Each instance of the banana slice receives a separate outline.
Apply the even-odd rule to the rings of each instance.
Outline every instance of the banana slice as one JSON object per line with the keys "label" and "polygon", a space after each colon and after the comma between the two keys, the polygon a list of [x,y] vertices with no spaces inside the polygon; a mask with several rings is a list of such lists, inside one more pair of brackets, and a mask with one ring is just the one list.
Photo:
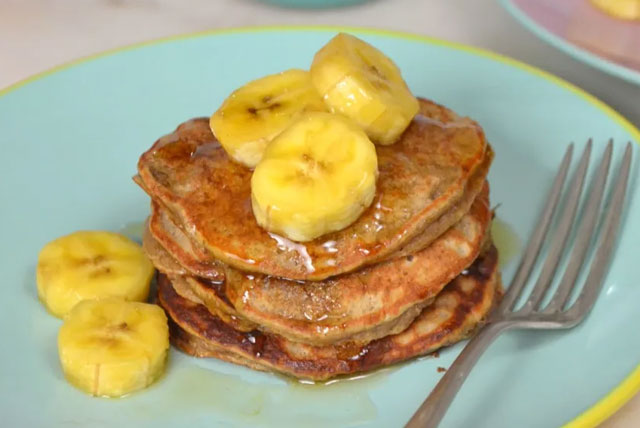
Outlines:
{"label": "banana slice", "polygon": [[80,389],[94,396],[117,397],[142,389],[150,385],[163,374],[169,347],[169,335],[167,318],[163,310],[155,305],[137,302],[130,302],[117,298],[108,298],[99,300],[87,300],[77,304],[68,315],[59,331],[58,340],[59,357],[64,374],[68,381]]}
{"label": "banana slice", "polygon": [[328,113],[307,113],[272,141],[268,146],[261,161],[254,171],[251,182],[253,211],[257,221],[262,227],[296,241],[308,241],[324,234],[344,228],[356,220],[371,203],[375,194],[377,174],[377,157],[375,147],[361,128],[345,117]]}
{"label": "banana slice", "polygon": [[636,20],[640,21],[640,0],[590,0],[593,4],[604,12],[614,17],[625,20]]}
{"label": "banana slice", "polygon": [[81,231],[57,239],[44,246],[39,255],[36,273],[37,286],[39,298],[51,313],[59,317],[63,316],[82,300],[105,297],[120,297],[127,300],[138,301],[146,300],[149,292],[149,285],[155,269],[140,246],[126,237],[116,233],[100,231]]}
{"label": "banana slice", "polygon": [[375,143],[383,145],[391,144],[397,140],[419,110],[418,101],[411,93],[401,75],[399,68],[384,54],[369,44],[351,35],[340,33],[316,53],[310,71],[312,82],[332,112],[338,112],[352,119],[362,127]]}
{"label": "banana slice", "polygon": [[280,133],[294,121],[305,111],[327,111],[321,98],[311,83],[310,75],[307,71],[292,69],[287,71],[265,77],[251,82],[232,93],[210,119],[210,126],[214,134],[230,157],[251,168],[255,167],[261,159],[267,143]]}

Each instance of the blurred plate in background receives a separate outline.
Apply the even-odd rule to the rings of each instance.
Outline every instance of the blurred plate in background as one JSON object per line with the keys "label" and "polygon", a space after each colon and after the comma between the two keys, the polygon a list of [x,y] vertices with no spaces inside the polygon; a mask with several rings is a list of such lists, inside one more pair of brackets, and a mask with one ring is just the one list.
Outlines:
{"label": "blurred plate in background", "polygon": [[362,3],[370,0],[259,0],[263,2],[284,7],[317,9],[355,5],[355,4]]}
{"label": "blurred plate in background", "polygon": [[501,2],[514,18],[540,38],[571,56],[596,68],[636,84],[640,86],[640,21],[625,21],[608,15],[598,9],[588,0],[501,0]]}

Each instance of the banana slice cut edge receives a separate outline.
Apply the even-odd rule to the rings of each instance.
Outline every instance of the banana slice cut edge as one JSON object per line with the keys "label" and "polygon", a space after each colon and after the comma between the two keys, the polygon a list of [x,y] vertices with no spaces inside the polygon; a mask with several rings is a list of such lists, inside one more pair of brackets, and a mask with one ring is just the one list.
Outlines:
{"label": "banana slice cut edge", "polygon": [[345,117],[328,113],[307,113],[270,143],[265,152],[263,159],[254,171],[251,182],[253,211],[257,221],[266,230],[277,233],[296,241],[308,241],[330,232],[342,229],[355,221],[371,203],[375,193],[378,171],[375,147],[360,127]]}

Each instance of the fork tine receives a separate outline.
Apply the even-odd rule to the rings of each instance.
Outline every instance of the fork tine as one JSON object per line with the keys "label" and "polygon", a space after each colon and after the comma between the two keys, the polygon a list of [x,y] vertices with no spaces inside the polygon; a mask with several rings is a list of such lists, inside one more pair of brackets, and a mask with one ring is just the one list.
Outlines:
{"label": "fork tine", "polygon": [[559,223],[553,234],[553,238],[542,269],[529,298],[519,313],[524,314],[534,309],[539,305],[551,284],[565,247],[568,241],[568,237],[575,219],[575,215],[582,191],[584,180],[588,167],[592,146],[592,139],[589,139],[584,150],[576,171],[569,187],[569,194],[567,197],[567,202],[560,216]]}
{"label": "fork tine", "polygon": [[571,161],[573,150],[573,142],[567,149],[555,178],[546,204],[539,219],[535,229],[519,265],[515,276],[503,298],[496,312],[501,313],[511,309],[519,296],[526,283],[535,262],[538,256],[543,242],[554,214],[567,174]]}
{"label": "fork tine", "polygon": [[592,308],[603,284],[603,280],[609,266],[614,242],[616,238],[620,223],[622,211],[624,204],[630,170],[632,154],[632,143],[628,142],[620,171],[617,178],[612,199],[603,224],[603,231],[600,243],[597,249],[587,278],[584,286],[578,298],[569,310],[569,318],[576,317],[576,321],[581,320]]}
{"label": "fork tine", "polygon": [[577,277],[584,262],[587,251],[595,235],[595,228],[598,217],[599,210],[604,192],[612,155],[613,141],[610,139],[604,153],[603,158],[594,179],[594,185],[584,209],[584,216],[577,230],[575,243],[571,253],[571,257],[560,283],[550,302],[544,310],[545,313],[551,313],[560,311],[566,303]]}

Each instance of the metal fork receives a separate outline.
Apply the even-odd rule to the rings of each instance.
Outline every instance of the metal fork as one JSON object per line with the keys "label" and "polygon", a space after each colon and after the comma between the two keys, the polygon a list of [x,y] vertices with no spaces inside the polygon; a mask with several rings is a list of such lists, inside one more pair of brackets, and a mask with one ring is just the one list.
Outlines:
{"label": "metal fork", "polygon": [[[605,190],[613,149],[613,141],[609,140],[594,178],[583,212],[566,268],[558,286],[547,305],[543,305],[544,299],[548,293],[577,219],[577,210],[583,189],[592,149],[591,138],[584,150],[571,183],[566,192],[563,212],[558,214],[557,225],[552,233],[548,232],[558,206],[570,165],[573,152],[573,144],[569,145],[554,181],[548,200],[519,265],[516,274],[503,299],[491,314],[485,327],[470,341],[407,424],[406,428],[432,428],[437,427],[469,373],[482,354],[499,334],[509,329],[565,329],[572,328],[583,320],[592,308],[602,286],[609,264],[623,209],[632,156],[632,143],[628,142],[608,205],[601,215],[601,204]],[[543,244],[546,240],[550,240],[547,255],[535,284],[522,307],[516,308],[517,302],[526,297],[524,292],[525,286],[529,281]],[[574,303],[570,304],[570,297],[578,290],[577,279],[582,270],[588,267],[589,273]],[[589,249],[596,241],[599,219],[601,223],[601,232],[590,266],[584,266]]]}

